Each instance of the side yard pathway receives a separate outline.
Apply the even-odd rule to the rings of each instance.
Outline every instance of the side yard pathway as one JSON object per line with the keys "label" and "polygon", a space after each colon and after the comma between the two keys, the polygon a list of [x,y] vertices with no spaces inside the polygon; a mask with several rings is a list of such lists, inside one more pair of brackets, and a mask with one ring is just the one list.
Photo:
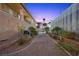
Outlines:
{"label": "side yard pathway", "polygon": [[33,42],[26,47],[16,52],[14,52],[8,55],[22,56],[67,56],[67,54],[61,49],[56,45],[55,41],[46,34],[40,34],[42,35],[38,35],[34,40],[35,41],[31,41]]}

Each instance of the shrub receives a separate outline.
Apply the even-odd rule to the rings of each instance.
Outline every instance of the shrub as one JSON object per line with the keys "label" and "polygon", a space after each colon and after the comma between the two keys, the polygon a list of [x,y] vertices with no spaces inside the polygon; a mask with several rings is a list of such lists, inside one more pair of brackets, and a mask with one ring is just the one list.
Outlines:
{"label": "shrub", "polygon": [[45,27],[45,29],[44,29],[47,34],[49,30],[49,27]]}
{"label": "shrub", "polygon": [[[54,27],[56,28],[52,29],[52,33],[57,34],[53,36],[55,37],[54,38],[59,40],[64,41],[63,38],[64,30],[63,30],[59,27]],[[58,36],[57,37],[57,35],[58,35]]]}
{"label": "shrub", "polygon": [[64,30],[58,27],[54,27],[56,28],[52,29],[52,33],[54,33],[63,37],[70,39],[75,39],[76,34],[73,32],[64,31]]}
{"label": "shrub", "polygon": [[52,33],[54,33],[58,35],[60,30],[63,30],[61,28],[57,27],[56,27],[50,31],[52,31]]}
{"label": "shrub", "polygon": [[35,28],[33,27],[29,27],[29,29],[31,32],[32,36],[37,35],[37,32]]}

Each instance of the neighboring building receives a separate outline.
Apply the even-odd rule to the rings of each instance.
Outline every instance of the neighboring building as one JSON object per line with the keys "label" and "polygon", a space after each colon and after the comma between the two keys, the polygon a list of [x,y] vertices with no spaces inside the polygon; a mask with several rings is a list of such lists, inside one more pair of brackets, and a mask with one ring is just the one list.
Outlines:
{"label": "neighboring building", "polygon": [[48,26],[49,24],[45,22],[37,22],[37,29],[39,32],[44,31],[45,28],[48,27],[50,26]]}
{"label": "neighboring building", "polygon": [[[2,3],[4,4],[0,4],[0,40],[9,38],[11,35],[14,35],[16,36],[18,34],[18,25],[21,26],[22,26],[26,29],[31,26],[35,27],[36,24],[34,23],[36,23],[32,16],[30,14],[24,6],[23,4],[17,3]],[[16,34],[16,35],[15,35],[15,34]]]}
{"label": "neighboring building", "polygon": [[42,22],[37,22],[37,30],[38,32],[42,31]]}
{"label": "neighboring building", "polygon": [[67,31],[74,32],[78,33],[79,35],[79,4],[77,2],[76,4],[72,4],[67,10],[66,9],[64,13],[61,14],[63,15],[61,15],[53,21],[52,20],[51,28],[53,28],[57,26],[62,28],[63,29]]}

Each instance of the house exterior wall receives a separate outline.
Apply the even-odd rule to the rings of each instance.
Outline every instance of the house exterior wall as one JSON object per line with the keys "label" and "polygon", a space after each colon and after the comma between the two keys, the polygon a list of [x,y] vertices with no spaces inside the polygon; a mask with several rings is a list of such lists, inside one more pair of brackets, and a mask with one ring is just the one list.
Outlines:
{"label": "house exterior wall", "polygon": [[[30,23],[24,20],[29,20],[30,19],[30,22],[33,20],[32,17],[30,17],[30,14],[27,11],[25,11],[25,9],[24,10],[22,6],[20,6],[20,4],[19,5],[17,3],[16,6],[14,7],[15,4],[0,4],[0,40],[2,40],[2,39],[6,39],[7,36],[9,39],[10,35],[15,35],[16,36],[18,34],[18,25],[20,25],[23,26],[24,28],[28,28],[28,27],[33,26],[35,27],[34,25],[36,23],[33,21],[34,23]],[[28,16],[27,19],[24,19],[24,15]],[[16,10],[14,10],[16,7],[18,5],[17,11]],[[8,6],[11,5],[11,6]],[[13,7],[12,6],[13,6]],[[20,7],[20,8],[19,8]],[[12,8],[13,8],[13,9]],[[26,12],[26,13],[25,13]],[[29,17],[30,17],[30,18]],[[16,34],[16,35],[15,34]]]}
{"label": "house exterior wall", "polygon": [[[12,15],[9,13],[3,10],[1,5],[0,3],[1,8],[0,9],[0,40],[8,39],[9,37],[16,34],[16,37],[18,32],[17,23],[17,18]],[[7,8],[7,7],[6,6],[6,8]]]}

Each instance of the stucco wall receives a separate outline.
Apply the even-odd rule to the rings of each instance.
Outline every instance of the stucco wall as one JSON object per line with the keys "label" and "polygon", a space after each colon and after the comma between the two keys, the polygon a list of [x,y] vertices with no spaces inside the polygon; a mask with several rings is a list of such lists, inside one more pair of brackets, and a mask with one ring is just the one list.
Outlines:
{"label": "stucco wall", "polygon": [[5,37],[11,37],[9,36],[13,35],[18,32],[17,23],[17,21],[18,19],[10,14],[1,10],[0,11],[0,40],[5,39],[7,38]]}

